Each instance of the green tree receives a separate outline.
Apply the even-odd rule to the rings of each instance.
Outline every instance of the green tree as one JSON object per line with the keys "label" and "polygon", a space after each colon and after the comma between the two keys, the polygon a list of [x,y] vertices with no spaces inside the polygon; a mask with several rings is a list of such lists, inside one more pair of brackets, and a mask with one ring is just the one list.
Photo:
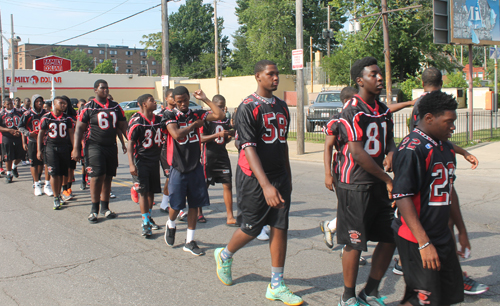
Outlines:
{"label": "green tree", "polygon": [[[215,39],[214,26],[212,21],[213,15],[213,8],[211,4],[203,4],[201,0],[187,0],[186,3],[180,6],[178,11],[169,15],[169,33],[170,73],[172,76],[207,77],[213,77],[215,74],[215,48],[214,43]],[[152,55],[159,61],[161,61],[161,32],[142,36],[145,40],[140,42],[148,49],[154,49],[147,52]],[[218,16],[218,29],[219,43],[223,66],[224,66],[230,53],[228,48],[229,40],[227,36],[221,35],[224,28],[224,19]]]}
{"label": "green tree", "polygon": [[408,76],[408,78],[404,81],[399,84],[399,86],[403,93],[403,101],[408,101],[412,100],[412,90],[418,88],[422,88],[422,84],[421,75],[416,75],[418,76]]}
{"label": "green tree", "polygon": [[443,87],[450,88],[467,88],[468,86],[467,82],[465,78],[465,74],[464,73],[460,71],[456,71],[447,75],[446,78],[443,83]]}
{"label": "green tree", "polygon": [[110,59],[106,60],[105,59],[102,63],[98,64],[94,70],[93,69],[92,73],[98,73],[113,74],[115,73],[115,69]]}
{"label": "green tree", "polygon": [[72,63],[72,67],[71,71],[91,71],[94,65],[93,60],[87,53],[80,49],[75,49],[71,51],[67,48],[59,46],[52,48],[50,55],[54,55],[68,59],[70,59]]}

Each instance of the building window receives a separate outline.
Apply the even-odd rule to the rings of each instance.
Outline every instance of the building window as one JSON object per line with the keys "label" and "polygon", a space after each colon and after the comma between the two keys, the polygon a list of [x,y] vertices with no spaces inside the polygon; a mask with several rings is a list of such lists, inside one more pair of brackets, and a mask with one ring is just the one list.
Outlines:
{"label": "building window", "polygon": [[91,49],[89,49],[88,52],[88,54],[93,54],[93,50]]}
{"label": "building window", "polygon": [[143,60],[141,60],[140,64],[142,65],[146,65],[147,63],[147,61]]}
{"label": "building window", "polygon": [[126,73],[133,73],[133,69],[126,69]]}
{"label": "building window", "polygon": [[140,53],[141,56],[146,56],[147,54],[147,52],[143,51],[141,52]]}
{"label": "building window", "polygon": [[140,74],[146,74],[147,72],[145,69],[141,69],[140,72]]}
{"label": "building window", "polygon": [[99,63],[103,63],[104,59],[99,59]]}
{"label": "building window", "polygon": [[114,65],[115,64],[117,63],[117,59],[111,59],[111,61]]}
{"label": "building window", "polygon": [[131,56],[133,54],[132,51],[126,51],[125,53],[126,55]]}
{"label": "building window", "polygon": [[133,64],[133,60],[126,60],[126,64]]}
{"label": "building window", "polygon": [[99,50],[99,54],[105,54],[104,50]]}
{"label": "building window", "polygon": [[150,70],[151,72],[151,74],[154,74],[152,75],[157,74],[157,70],[155,69]]}
{"label": "building window", "polygon": [[483,79],[483,74],[484,73],[480,72],[479,71],[478,76],[480,79]]}
{"label": "building window", "polygon": [[117,53],[117,51],[115,50],[110,50],[109,53],[111,55],[116,55]]}
{"label": "building window", "polygon": [[155,65],[158,63],[156,61],[151,61],[153,62],[150,64]]}

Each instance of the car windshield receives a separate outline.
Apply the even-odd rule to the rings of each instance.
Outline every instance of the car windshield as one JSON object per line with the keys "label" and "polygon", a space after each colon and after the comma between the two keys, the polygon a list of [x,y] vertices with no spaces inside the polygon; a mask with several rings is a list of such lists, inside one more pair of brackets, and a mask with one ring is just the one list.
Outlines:
{"label": "car windshield", "polygon": [[326,103],[337,102],[341,102],[340,97],[340,93],[329,93],[325,94],[319,94],[317,99],[316,102],[317,103]]}
{"label": "car windshield", "polygon": [[122,108],[126,106],[129,102],[130,101],[125,101],[127,102],[123,102],[119,103],[120,107],[122,107]]}

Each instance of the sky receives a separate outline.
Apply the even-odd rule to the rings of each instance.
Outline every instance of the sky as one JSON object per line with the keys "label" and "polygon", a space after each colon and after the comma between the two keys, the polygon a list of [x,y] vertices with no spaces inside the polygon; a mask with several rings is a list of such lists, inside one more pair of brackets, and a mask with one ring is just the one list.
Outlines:
{"label": "sky", "polygon": [[[11,38],[11,14],[13,15],[15,35],[21,38],[20,44],[27,43],[33,43],[52,44],[84,33],[121,19],[161,3],[161,0],[89,0],[85,1],[77,0],[0,0],[0,6],[2,29],[2,33],[6,38]],[[140,42],[145,34],[161,32],[161,6],[101,30],[63,43],[61,44],[74,45],[78,44],[94,46],[98,44],[121,45],[140,48],[144,47]],[[235,14],[236,0],[220,0],[217,4],[217,11],[219,16],[224,18],[224,27],[223,34],[228,36],[232,42],[232,35],[238,28],[237,18]],[[185,0],[168,2],[168,8],[169,14],[178,10],[179,6],[183,4]],[[4,57],[7,53],[8,46],[4,39]],[[213,3],[213,1],[204,0],[203,3]]]}

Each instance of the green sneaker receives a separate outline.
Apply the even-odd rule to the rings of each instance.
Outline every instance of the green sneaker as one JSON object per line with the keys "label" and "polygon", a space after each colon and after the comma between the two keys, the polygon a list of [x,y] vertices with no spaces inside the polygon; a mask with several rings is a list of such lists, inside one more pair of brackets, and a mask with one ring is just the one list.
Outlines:
{"label": "green sneaker", "polygon": [[296,295],[291,291],[289,289],[285,284],[284,281],[281,281],[280,286],[274,289],[271,288],[270,284],[268,285],[266,294],[266,298],[270,300],[281,300],[284,304],[289,305],[302,305],[304,300],[300,297]]}
{"label": "green sneaker", "polygon": [[214,257],[217,265],[217,269],[216,269],[219,280],[224,284],[228,286],[232,285],[232,274],[231,269],[233,258],[229,259],[224,262],[222,260],[220,256],[220,253],[225,249],[223,248],[218,248],[214,250]]}

